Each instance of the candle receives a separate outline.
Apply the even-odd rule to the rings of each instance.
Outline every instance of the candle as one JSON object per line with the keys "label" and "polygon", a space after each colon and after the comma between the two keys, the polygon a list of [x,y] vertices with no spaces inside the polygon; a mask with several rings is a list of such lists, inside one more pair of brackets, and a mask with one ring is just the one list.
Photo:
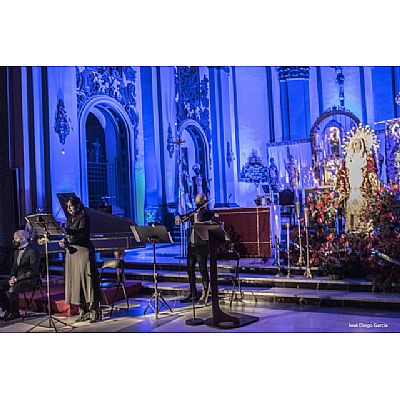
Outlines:
{"label": "candle", "polygon": [[295,202],[296,207],[296,211],[298,218],[300,215],[300,202],[298,201]]}
{"label": "candle", "polygon": [[289,239],[289,223],[286,223],[287,233],[287,248],[289,254],[290,237]]}
{"label": "candle", "polygon": [[339,230],[339,222],[338,211],[336,208],[335,215],[335,229],[338,235],[340,233]]}
{"label": "candle", "polygon": [[280,234],[279,221],[279,217],[277,211],[277,207],[275,203],[273,205],[274,223],[274,233],[279,239],[280,241]]}
{"label": "candle", "polygon": [[308,207],[304,207],[305,221],[305,226],[308,227],[309,227],[309,209]]}

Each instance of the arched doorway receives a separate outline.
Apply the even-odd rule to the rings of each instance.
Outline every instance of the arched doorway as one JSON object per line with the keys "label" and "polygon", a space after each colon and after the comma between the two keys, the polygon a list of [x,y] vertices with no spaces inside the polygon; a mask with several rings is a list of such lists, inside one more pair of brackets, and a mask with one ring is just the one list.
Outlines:
{"label": "arched doorway", "polygon": [[334,106],[319,116],[313,125],[310,132],[314,181],[319,185],[336,186],[337,173],[342,163],[343,157],[342,148],[345,138],[346,133],[358,125],[360,121],[352,112],[341,107]]}
{"label": "arched doorway", "polygon": [[131,141],[131,128],[128,117],[122,107],[116,102],[104,96],[93,99],[82,109],[80,117],[81,148],[82,196],[85,200],[87,205],[92,208],[97,208],[105,203],[111,205],[113,214],[124,217],[135,219],[134,210],[134,199],[133,170],[131,164],[131,149],[133,145]]}
{"label": "arched doorway", "polygon": [[[178,135],[183,142],[181,149],[183,179],[188,179],[188,184],[191,185],[191,178],[194,174],[192,168],[194,164],[200,164],[200,173],[206,180],[211,193],[213,193],[210,183],[211,169],[209,153],[209,144],[202,128],[196,121],[190,119],[183,122],[178,129]],[[178,168],[176,172],[177,180],[176,178],[177,185],[179,185],[178,174]],[[188,185],[184,185],[187,191]],[[180,193],[177,189],[175,193]]]}

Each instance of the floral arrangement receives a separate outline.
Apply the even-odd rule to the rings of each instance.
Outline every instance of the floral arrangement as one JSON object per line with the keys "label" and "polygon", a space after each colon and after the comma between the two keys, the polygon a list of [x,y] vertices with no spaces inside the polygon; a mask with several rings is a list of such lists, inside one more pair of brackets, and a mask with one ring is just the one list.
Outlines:
{"label": "floral arrangement", "polygon": [[[371,195],[367,199],[360,218],[370,223],[374,229],[369,233],[346,233],[339,232],[339,224],[334,224],[341,216],[339,196],[338,192],[313,190],[306,199],[306,204],[309,209],[309,225],[310,263],[311,267],[321,267],[328,275],[343,277],[361,277],[368,278],[373,282],[373,291],[392,291],[394,286],[400,285],[400,266],[390,260],[400,261],[400,185],[392,184],[387,187],[381,186]],[[291,251],[291,264],[297,262],[299,255],[299,243],[298,230],[294,229],[291,234],[291,240],[293,244]],[[302,222],[301,238],[304,249],[305,237],[304,222]]]}
{"label": "floral arrangement", "polygon": [[375,228],[374,233],[376,235],[380,235],[391,236],[395,229],[399,225],[400,213],[400,202],[398,201],[399,195],[399,185],[395,184],[388,187],[381,186],[377,192],[366,200],[365,209],[361,218],[363,220],[370,220]]}
{"label": "floral arrangement", "polygon": [[[342,241],[338,241],[335,229],[335,221],[337,221],[337,211],[339,204],[339,199],[336,192],[327,190],[321,191],[314,189],[308,196],[306,200],[306,205],[309,210],[309,223],[310,267],[321,267],[325,268],[329,265],[334,265],[339,266],[341,262],[337,257],[337,252],[342,245]],[[292,263],[296,262],[299,258],[299,239],[297,230],[293,230],[291,237],[293,244],[291,252],[293,258]],[[301,241],[304,248],[306,242],[305,229],[301,228]],[[331,274],[337,275],[337,274],[330,271]],[[301,226],[304,227],[304,222]]]}
{"label": "floral arrangement", "polygon": [[[331,190],[317,191],[317,189],[308,195],[306,202],[309,209],[309,223],[310,263],[311,267],[321,267],[327,274],[337,277],[363,275],[367,275],[362,266],[368,265],[364,261],[368,259],[364,240],[357,236],[353,235],[349,235],[339,232],[339,219],[341,218],[340,201],[338,192]],[[305,236],[302,235],[302,240],[305,244]],[[293,238],[294,242],[299,239]]]}
{"label": "floral arrangement", "polygon": [[365,209],[362,215],[363,219],[371,221],[374,227],[373,233],[364,239],[364,246],[368,256],[368,260],[370,267],[370,276],[375,291],[391,291],[393,284],[400,284],[400,267],[384,258],[373,256],[374,251],[378,253],[395,260],[400,260],[400,189],[398,184],[392,184],[388,187],[380,187],[378,191],[367,199]]}
{"label": "floral arrangement", "polygon": [[337,193],[333,191],[326,190],[318,192],[317,190],[313,190],[313,192],[308,195],[307,200],[307,204],[310,210],[310,224],[316,223],[323,226],[330,226],[334,225],[335,220],[337,216],[337,211],[339,204],[339,199]]}

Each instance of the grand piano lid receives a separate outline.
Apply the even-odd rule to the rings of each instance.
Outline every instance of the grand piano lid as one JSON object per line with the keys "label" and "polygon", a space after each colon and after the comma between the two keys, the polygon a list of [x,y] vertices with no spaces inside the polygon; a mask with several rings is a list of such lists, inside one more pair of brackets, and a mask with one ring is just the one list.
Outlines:
{"label": "grand piano lid", "polygon": [[101,233],[105,234],[110,233],[121,233],[133,235],[131,230],[131,226],[137,226],[133,221],[127,218],[118,216],[89,208],[85,208],[85,212],[90,218],[90,228],[91,233]]}
{"label": "grand piano lid", "polygon": [[[85,212],[90,218],[90,230],[92,234],[115,234],[122,233],[126,234],[133,235],[130,227],[133,225],[136,226],[136,224],[131,219],[114,215],[101,211],[85,207]],[[71,197],[77,197],[75,193],[57,193],[57,197],[64,212],[65,216],[69,216],[68,215],[66,204],[67,200]]]}

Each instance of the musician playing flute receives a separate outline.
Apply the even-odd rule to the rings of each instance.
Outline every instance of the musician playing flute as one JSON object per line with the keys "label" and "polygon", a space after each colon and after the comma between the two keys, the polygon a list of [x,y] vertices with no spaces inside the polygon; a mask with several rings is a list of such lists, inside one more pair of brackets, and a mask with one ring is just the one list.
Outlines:
{"label": "musician playing flute", "polygon": [[195,209],[184,215],[178,215],[175,220],[176,224],[178,225],[183,222],[190,220],[191,226],[188,244],[187,261],[187,271],[189,279],[190,289],[190,294],[180,302],[185,303],[197,301],[198,297],[196,286],[195,265],[198,264],[202,279],[203,291],[199,303],[205,303],[208,296],[209,284],[210,280],[207,265],[208,256],[209,252],[208,241],[202,240],[198,234],[194,231],[194,223],[199,222],[208,222],[212,220],[214,216],[214,212],[209,209],[205,194],[197,194],[195,198]]}

